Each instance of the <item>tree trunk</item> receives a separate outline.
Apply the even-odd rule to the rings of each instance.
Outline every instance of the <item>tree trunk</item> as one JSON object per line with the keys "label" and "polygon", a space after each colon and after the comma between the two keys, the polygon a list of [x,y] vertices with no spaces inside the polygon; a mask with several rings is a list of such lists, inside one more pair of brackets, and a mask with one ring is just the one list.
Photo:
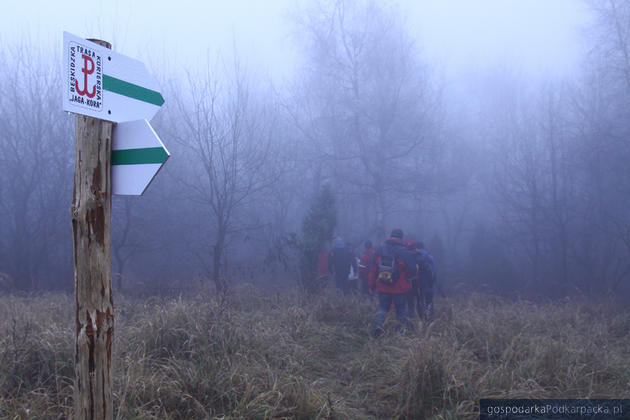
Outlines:
{"label": "tree trunk", "polygon": [[111,138],[113,123],[77,114],[75,127],[76,131],[74,181],[72,209],[72,219],[74,254],[76,313],[74,415],[76,419],[113,419],[113,409],[111,388],[112,378],[112,350],[114,327],[114,314],[112,294],[111,243],[110,229],[111,215],[111,196],[110,167]]}
{"label": "tree trunk", "polygon": [[213,279],[215,283],[216,287],[218,293],[225,293],[227,290],[227,283],[221,275],[221,261],[223,256],[225,245],[225,237],[226,235],[225,228],[220,221],[216,241],[214,246],[213,263]]}

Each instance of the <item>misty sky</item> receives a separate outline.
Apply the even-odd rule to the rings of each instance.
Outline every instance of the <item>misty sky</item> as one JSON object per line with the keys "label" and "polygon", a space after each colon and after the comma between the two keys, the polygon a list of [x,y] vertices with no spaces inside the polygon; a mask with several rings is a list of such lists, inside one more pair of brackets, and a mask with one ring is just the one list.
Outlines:
{"label": "misty sky", "polygon": [[[182,0],[175,2],[149,0],[75,1],[26,0],[13,3],[0,14],[1,40],[10,44],[22,39],[41,44],[45,48],[56,48],[61,52],[63,30],[85,38],[98,38],[110,41],[119,52],[147,62],[154,73],[158,73],[161,62],[173,67],[185,67],[204,62],[220,53],[228,56],[235,45],[239,56],[251,66],[271,75],[276,82],[291,74],[297,64],[297,47],[290,34],[296,27],[290,22],[291,14],[308,4],[305,0],[255,0],[205,1]],[[407,20],[408,27],[431,62],[451,76],[468,72],[481,71],[494,66],[512,67],[527,74],[551,73],[558,76],[568,73],[579,61],[581,28],[589,19],[581,0],[402,0],[397,2]]]}

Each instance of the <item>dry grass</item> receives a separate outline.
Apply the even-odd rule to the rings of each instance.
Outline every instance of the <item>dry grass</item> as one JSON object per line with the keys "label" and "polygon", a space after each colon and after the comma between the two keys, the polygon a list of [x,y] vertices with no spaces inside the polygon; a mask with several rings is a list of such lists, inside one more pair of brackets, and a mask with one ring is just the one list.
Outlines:
{"label": "dry grass", "polygon": [[[523,398],[630,398],[630,314],[608,304],[570,302],[539,304],[503,301],[479,294],[460,300],[438,300],[437,319],[429,328],[417,323],[415,331],[400,336],[389,323],[385,337],[375,340],[368,335],[376,303],[330,295],[315,298],[298,295],[266,296],[247,286],[223,301],[206,295],[187,299],[152,299],[145,301],[117,300],[114,387],[116,419],[209,419],[418,418],[453,419],[478,417],[476,406],[480,398],[504,397]],[[0,418],[20,419],[68,418],[72,404],[74,302],[71,296],[47,295],[35,297],[0,296]]]}

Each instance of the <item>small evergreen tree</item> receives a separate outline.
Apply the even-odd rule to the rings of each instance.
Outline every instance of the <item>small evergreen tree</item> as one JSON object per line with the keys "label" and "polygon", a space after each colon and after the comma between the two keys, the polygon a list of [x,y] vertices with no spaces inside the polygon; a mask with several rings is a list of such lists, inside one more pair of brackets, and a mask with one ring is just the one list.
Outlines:
{"label": "small evergreen tree", "polygon": [[302,233],[298,245],[300,257],[300,281],[305,290],[311,293],[319,292],[326,284],[318,279],[317,272],[318,258],[327,241],[331,240],[337,222],[335,198],[330,187],[326,185],[321,190],[316,197],[302,223]]}

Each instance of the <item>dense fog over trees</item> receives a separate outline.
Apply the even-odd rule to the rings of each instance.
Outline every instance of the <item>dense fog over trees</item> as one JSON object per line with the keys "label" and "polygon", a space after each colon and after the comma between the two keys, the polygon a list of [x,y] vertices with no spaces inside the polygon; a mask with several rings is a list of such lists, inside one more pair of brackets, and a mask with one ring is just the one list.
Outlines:
{"label": "dense fog over trees", "polygon": [[[385,2],[316,1],[290,11],[286,30],[301,51],[301,66],[282,83],[248,66],[237,50],[223,55],[207,50],[205,64],[167,74],[148,66],[161,81],[166,103],[151,122],[172,155],[143,197],[113,197],[112,260],[115,288],[140,293],[170,293],[209,284],[221,291],[245,281],[274,288],[300,285],[304,272],[299,254],[305,245],[305,222],[322,190],[332,192],[336,215],[335,233],[360,252],[364,241],[381,242],[393,228],[403,228],[405,235],[423,241],[436,257],[443,291],[467,288],[511,295],[595,295],[629,293],[630,279],[630,0],[584,2],[592,18],[581,39],[584,56],[573,73],[562,78],[555,75],[532,77],[508,65],[473,76],[464,89],[447,82],[441,65],[426,54],[404,9]],[[19,45],[0,40],[0,280],[0,290],[73,290],[70,211],[73,163],[74,117],[61,112],[61,61],[57,52],[45,51],[26,41]]]}

